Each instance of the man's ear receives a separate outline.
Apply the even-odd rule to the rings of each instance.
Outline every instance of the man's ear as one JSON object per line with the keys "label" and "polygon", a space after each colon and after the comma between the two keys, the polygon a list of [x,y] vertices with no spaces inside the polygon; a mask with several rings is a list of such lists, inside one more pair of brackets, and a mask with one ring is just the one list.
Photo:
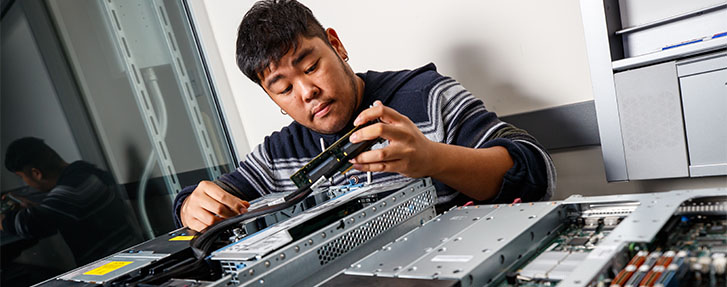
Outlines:
{"label": "man's ear", "polygon": [[42,178],[43,180],[43,175],[41,171],[39,169],[35,168],[31,168],[30,173],[30,177],[37,181],[40,181]]}
{"label": "man's ear", "polygon": [[333,48],[337,53],[341,59],[347,59],[348,57],[347,52],[342,43],[336,31],[332,28],[328,28],[327,27],[326,32],[328,39],[329,42]]}

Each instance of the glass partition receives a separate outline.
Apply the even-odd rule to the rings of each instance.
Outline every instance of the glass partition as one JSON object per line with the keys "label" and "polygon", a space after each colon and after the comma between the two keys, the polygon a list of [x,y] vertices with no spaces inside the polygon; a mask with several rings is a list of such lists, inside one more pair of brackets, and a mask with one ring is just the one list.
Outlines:
{"label": "glass partition", "polygon": [[[69,197],[61,205],[87,204],[88,213],[81,213],[79,222],[96,221],[92,224],[80,223],[76,226],[50,226],[53,233],[30,237],[0,231],[2,250],[2,286],[27,286],[174,229],[172,217],[173,199],[182,188],[206,179],[212,179],[235,168],[234,157],[207,73],[184,1],[50,0],[11,1],[3,6],[2,33],[3,84],[2,89],[2,156],[5,161],[9,144],[19,138],[30,136],[42,139],[70,166],[77,167],[80,161],[97,167],[106,187],[85,194],[97,200],[90,204],[78,191],[86,185],[72,186]],[[3,216],[14,216],[29,206],[42,206],[54,191],[65,188],[58,185],[48,190],[41,190],[25,184],[21,178],[7,170],[2,172]],[[92,239],[103,233],[104,240]],[[65,166],[62,173],[73,173]],[[59,220],[48,220],[49,226]]]}
{"label": "glass partition", "polygon": [[201,178],[214,178],[233,168],[230,151],[225,138],[201,58],[194,41],[192,30],[182,3],[178,1],[71,1],[49,0],[49,9],[109,163],[109,167],[119,183],[132,185],[137,210],[147,238],[168,230],[173,226],[153,220],[166,217],[149,212],[171,213],[171,201],[183,186],[194,183]]}

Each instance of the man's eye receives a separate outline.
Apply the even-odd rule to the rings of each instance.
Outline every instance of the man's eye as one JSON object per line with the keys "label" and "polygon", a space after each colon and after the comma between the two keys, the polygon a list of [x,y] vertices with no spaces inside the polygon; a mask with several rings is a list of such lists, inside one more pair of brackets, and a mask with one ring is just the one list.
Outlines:
{"label": "man's eye", "polygon": [[315,63],[304,72],[307,74],[308,74],[314,71],[317,67],[318,62]]}
{"label": "man's eye", "polygon": [[284,89],[281,93],[280,91],[280,94],[286,94],[292,90],[292,85],[288,85],[285,90]]}

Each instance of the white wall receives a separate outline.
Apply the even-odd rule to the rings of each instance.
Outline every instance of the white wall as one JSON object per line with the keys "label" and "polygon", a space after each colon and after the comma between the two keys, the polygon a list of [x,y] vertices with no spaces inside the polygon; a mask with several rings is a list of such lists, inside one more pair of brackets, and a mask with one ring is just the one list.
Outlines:
{"label": "white wall", "polygon": [[[585,101],[593,99],[578,1],[504,1],[433,1],[395,1],[377,0],[352,2],[348,1],[318,0],[304,2],[314,13],[324,27],[332,27],[337,30],[351,58],[349,62],[355,71],[411,69],[434,61],[440,73],[453,77],[485,102],[487,107],[502,116]],[[247,141],[253,147],[267,135],[290,122],[260,88],[246,78],[237,68],[234,61],[234,53],[237,25],[254,1],[209,1],[194,6],[203,6],[194,14],[207,13],[209,22],[196,24],[208,27],[215,40],[204,44],[215,47],[219,54],[207,54],[220,60],[229,83],[218,82],[217,85],[229,85],[245,131]],[[576,193],[585,195],[631,193],[677,189],[727,186],[727,179],[720,177],[612,183],[606,182],[600,146],[558,151],[551,153],[558,172],[559,185],[554,198],[561,199]]]}

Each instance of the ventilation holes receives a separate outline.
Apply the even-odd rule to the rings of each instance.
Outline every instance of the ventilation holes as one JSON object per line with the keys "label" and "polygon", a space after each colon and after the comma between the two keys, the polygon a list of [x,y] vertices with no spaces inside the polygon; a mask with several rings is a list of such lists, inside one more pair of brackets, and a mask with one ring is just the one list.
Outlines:
{"label": "ventilation holes", "polygon": [[320,265],[324,265],[343,255],[357,246],[362,244],[392,227],[404,221],[429,206],[433,201],[429,191],[409,200],[403,204],[380,215],[374,219],[354,229],[323,246],[317,250]]}

